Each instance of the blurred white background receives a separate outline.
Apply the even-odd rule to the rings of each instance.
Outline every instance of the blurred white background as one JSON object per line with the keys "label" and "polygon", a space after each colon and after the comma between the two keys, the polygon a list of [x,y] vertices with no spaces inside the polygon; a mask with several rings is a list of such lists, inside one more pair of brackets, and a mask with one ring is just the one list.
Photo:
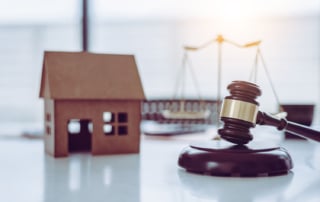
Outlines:
{"label": "blurred white background", "polygon": [[[241,44],[262,39],[261,49],[281,103],[308,104],[320,105],[320,0],[284,0],[280,1],[272,0],[267,1],[257,0],[157,0],[89,0],[90,15],[89,50],[93,52],[128,54],[135,54],[147,98],[171,98],[177,71],[181,65],[184,45],[200,45],[222,34],[226,38]],[[14,134],[29,130],[38,130],[42,128],[43,112],[42,102],[38,97],[43,55],[43,50],[81,51],[81,0],[12,0],[8,1],[0,0],[0,134]],[[226,85],[233,80],[247,80],[254,62],[255,48],[244,50],[223,43],[222,54],[222,94],[227,96]],[[207,48],[190,54],[200,86],[202,96],[209,99],[215,99],[217,95],[217,44],[213,44]],[[273,112],[277,111],[277,104],[265,73],[260,63],[258,73],[258,82],[264,93],[259,99],[262,110]],[[197,96],[193,87],[189,82],[187,95],[191,98]],[[318,126],[319,106],[315,114]]]}

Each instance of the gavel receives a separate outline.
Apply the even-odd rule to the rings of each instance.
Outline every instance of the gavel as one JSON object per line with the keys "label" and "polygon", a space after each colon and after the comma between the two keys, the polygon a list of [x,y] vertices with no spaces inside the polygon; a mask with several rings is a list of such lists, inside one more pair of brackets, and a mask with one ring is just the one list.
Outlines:
{"label": "gavel", "polygon": [[250,132],[250,128],[256,127],[256,124],[261,125],[267,125],[276,127],[279,130],[284,130],[291,133],[295,134],[295,135],[320,142],[320,132],[312,129],[306,126],[296,123],[288,121],[284,118],[277,117],[267,113],[259,111],[259,104],[255,99],[262,94],[259,86],[255,84],[249,82],[243,81],[233,81],[227,88],[231,95],[225,97],[222,106],[220,114],[220,120],[224,122],[223,128],[219,129],[218,132],[221,137],[222,138],[230,142],[241,145],[249,143],[253,138],[253,136]]}

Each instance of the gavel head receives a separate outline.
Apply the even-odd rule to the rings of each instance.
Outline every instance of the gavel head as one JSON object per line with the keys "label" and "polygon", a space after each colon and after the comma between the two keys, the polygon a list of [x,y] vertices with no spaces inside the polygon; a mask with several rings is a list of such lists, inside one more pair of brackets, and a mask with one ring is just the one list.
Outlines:
{"label": "gavel head", "polygon": [[256,100],[257,97],[261,95],[261,91],[259,87],[255,84],[249,82],[243,81],[234,81],[228,85],[228,89],[231,95],[230,96],[226,96],[223,102],[220,114],[220,120],[224,122],[223,128],[219,129],[218,132],[221,137],[222,138],[230,142],[237,144],[246,144],[254,138],[250,132],[250,128],[255,126],[258,110],[259,103]]}

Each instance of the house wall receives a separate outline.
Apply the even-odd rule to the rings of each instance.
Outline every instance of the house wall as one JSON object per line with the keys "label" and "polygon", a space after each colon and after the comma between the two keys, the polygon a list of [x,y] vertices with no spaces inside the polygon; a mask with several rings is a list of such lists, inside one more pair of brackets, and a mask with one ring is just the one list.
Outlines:
{"label": "house wall", "polygon": [[44,99],[44,133],[45,151],[50,154],[53,155],[54,155],[54,151],[55,143],[54,139],[55,137],[55,130],[54,123],[55,125],[54,101],[50,99]]}
{"label": "house wall", "polygon": [[[139,152],[140,137],[141,103],[140,101],[88,101],[84,100],[80,101],[64,100],[59,100],[55,102],[56,121],[55,128],[56,141],[55,150],[55,156],[64,156],[68,155],[68,137],[67,124],[69,119],[90,119],[92,122],[92,143],[91,150],[92,154],[104,154],[127,153],[135,153]],[[116,134],[112,135],[105,135],[103,128],[105,124],[114,126],[116,128],[122,124],[115,122],[109,123],[105,123],[103,119],[103,112],[110,112],[116,115],[120,112],[126,113],[128,122],[126,123],[128,131],[126,135],[120,135]]]}

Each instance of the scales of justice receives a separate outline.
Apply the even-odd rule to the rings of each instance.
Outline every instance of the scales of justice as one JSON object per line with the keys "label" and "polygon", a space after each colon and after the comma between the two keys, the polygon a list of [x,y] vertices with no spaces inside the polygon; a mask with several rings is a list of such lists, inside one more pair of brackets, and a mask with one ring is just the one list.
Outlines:
{"label": "scales of justice", "polygon": [[[241,45],[226,39],[219,35],[216,39],[210,41],[198,47],[192,47],[188,46],[184,47],[185,51],[182,68],[183,73],[186,69],[186,64],[188,59],[187,52],[200,50],[213,43],[218,43],[218,51],[217,108],[217,120],[221,120],[225,124],[219,129],[220,124],[217,123],[219,138],[214,140],[209,140],[205,142],[191,144],[182,150],[179,157],[178,165],[190,172],[199,173],[216,176],[253,176],[255,177],[287,174],[293,167],[293,163],[289,153],[282,147],[266,142],[262,144],[261,143],[251,142],[255,136],[249,130],[257,125],[266,125],[275,127],[279,130],[283,130],[305,138],[320,142],[320,132],[312,129],[303,125],[285,120],[286,115],[281,106],[269,73],[259,47],[261,41],[257,41]],[[256,47],[256,54],[252,71],[250,76],[249,81],[233,81],[227,88],[230,94],[221,102],[221,64],[222,43],[226,42],[239,48],[249,48]],[[278,105],[280,108],[280,113],[274,115],[260,111],[257,98],[263,94],[260,88],[256,83],[258,63],[259,58],[260,59],[270,84]],[[208,111],[199,109],[199,112],[188,112],[184,110],[184,101],[182,97],[179,111],[170,111],[170,108],[163,111],[163,116],[169,119],[206,119],[211,115]],[[190,69],[195,85],[197,85],[197,80],[191,67]],[[177,83],[184,84],[183,78],[178,78]],[[202,101],[200,95],[199,96],[200,103]],[[182,88],[182,94],[184,89]]]}
{"label": "scales of justice", "polygon": [[[213,111],[208,109],[205,101],[202,97],[200,91],[199,84],[190,58],[188,53],[198,51],[204,49],[213,44],[218,44],[217,71],[217,81],[216,85],[217,89],[216,108],[216,121],[219,127],[219,116],[221,105],[221,83],[222,61],[222,47],[223,43],[227,43],[238,48],[243,49],[253,48],[256,47],[256,53],[252,70],[249,79],[256,83],[257,79],[258,65],[258,60],[260,59],[272,89],[275,98],[277,103],[280,107],[281,111],[283,112],[282,108],[280,104],[278,96],[276,92],[273,84],[268,70],[265,63],[259,47],[261,41],[256,41],[248,43],[242,45],[232,41],[224,38],[222,35],[218,35],[215,39],[209,41],[199,46],[185,46],[183,55],[181,68],[178,72],[175,85],[174,90],[173,100],[178,99],[179,101],[179,106],[177,107],[173,105],[167,105],[165,109],[161,113],[164,118],[168,120],[206,120],[213,116]],[[189,70],[193,84],[195,88],[199,102],[199,109],[195,110],[187,110],[186,107],[185,90],[186,92],[186,77],[188,70]],[[280,113],[279,115],[285,116],[285,113]]]}

